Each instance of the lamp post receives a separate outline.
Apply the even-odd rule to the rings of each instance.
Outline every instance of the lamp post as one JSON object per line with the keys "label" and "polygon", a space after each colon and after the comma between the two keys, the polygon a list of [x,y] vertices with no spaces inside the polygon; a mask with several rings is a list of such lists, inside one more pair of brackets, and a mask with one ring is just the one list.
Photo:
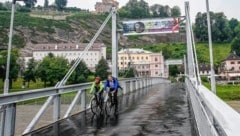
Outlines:
{"label": "lamp post", "polygon": [[216,94],[216,87],[215,74],[214,67],[213,56],[212,41],[211,25],[210,19],[209,4],[209,0],[206,0],[207,17],[208,30],[209,46],[210,60],[211,76],[211,91]]}

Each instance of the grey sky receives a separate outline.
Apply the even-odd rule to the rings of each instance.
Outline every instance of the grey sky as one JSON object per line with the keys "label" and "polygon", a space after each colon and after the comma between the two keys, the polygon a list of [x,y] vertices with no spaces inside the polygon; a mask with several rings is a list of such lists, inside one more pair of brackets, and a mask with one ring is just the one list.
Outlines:
{"label": "grey sky", "polygon": [[[210,8],[212,11],[219,12],[224,12],[226,16],[230,19],[231,18],[236,18],[239,20],[240,20],[240,16],[239,9],[238,9],[240,5],[240,0],[209,0],[210,4]],[[94,6],[97,1],[102,1],[100,0],[68,0],[68,6],[74,7],[75,6],[80,8],[94,10]],[[189,0],[190,4],[190,9],[192,21],[195,17],[196,13],[200,11],[203,12],[206,10],[205,3],[206,0]],[[152,5],[156,3],[164,5],[168,5],[172,7],[172,6],[177,5],[182,9],[182,13],[184,16],[184,2],[187,0],[144,0],[150,4],[148,5]],[[125,5],[128,1],[129,0],[118,0],[121,6]],[[45,0],[38,0],[38,5],[43,5],[44,1]],[[49,0],[50,4],[54,2],[54,0]],[[0,2],[4,2],[9,0],[0,0]]]}

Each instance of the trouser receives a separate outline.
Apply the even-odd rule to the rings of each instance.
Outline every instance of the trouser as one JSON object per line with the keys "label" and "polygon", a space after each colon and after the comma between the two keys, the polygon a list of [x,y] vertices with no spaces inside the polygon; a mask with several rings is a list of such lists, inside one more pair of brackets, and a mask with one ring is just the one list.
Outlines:
{"label": "trouser", "polygon": [[[109,98],[110,96],[110,101],[114,102],[116,106],[116,110],[115,108],[116,112],[118,109],[118,103],[117,94],[118,90],[117,89],[114,93],[112,98],[112,91],[114,91],[114,88],[110,88],[110,90],[108,94]],[[112,101],[112,99],[113,99],[113,100]]]}

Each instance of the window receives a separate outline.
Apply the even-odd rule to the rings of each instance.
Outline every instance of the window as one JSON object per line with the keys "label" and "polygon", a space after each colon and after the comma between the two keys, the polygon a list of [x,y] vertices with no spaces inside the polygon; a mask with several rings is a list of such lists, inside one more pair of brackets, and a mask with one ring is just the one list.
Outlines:
{"label": "window", "polygon": [[121,65],[123,65],[123,62],[121,62]]}
{"label": "window", "polygon": [[235,64],[235,62],[231,62],[231,64]]}
{"label": "window", "polygon": [[127,60],[127,57],[125,57],[125,60]]}
{"label": "window", "polygon": [[136,58],[132,57],[133,60]]}
{"label": "window", "polygon": [[158,65],[155,65],[155,67],[158,67]]}
{"label": "window", "polygon": [[144,60],[144,57],[141,57],[142,60]]}
{"label": "window", "polygon": [[148,60],[148,57],[146,57],[146,60]]}
{"label": "window", "polygon": [[238,61],[238,64],[240,64],[240,61]]}
{"label": "window", "polygon": [[156,75],[158,75],[158,72],[155,72]]}
{"label": "window", "polygon": [[143,69],[146,67],[142,66],[142,70]]}
{"label": "window", "polygon": [[158,61],[158,58],[155,58],[155,61]]}
{"label": "window", "polygon": [[123,58],[125,57],[121,57],[121,60],[125,59]]}
{"label": "window", "polygon": [[137,57],[137,60],[139,60],[139,57]]}

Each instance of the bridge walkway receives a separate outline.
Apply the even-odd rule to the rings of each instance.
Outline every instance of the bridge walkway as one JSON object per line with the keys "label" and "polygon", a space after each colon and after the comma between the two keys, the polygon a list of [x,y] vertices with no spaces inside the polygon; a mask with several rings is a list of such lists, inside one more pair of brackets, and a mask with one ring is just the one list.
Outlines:
{"label": "bridge walkway", "polygon": [[169,136],[196,136],[193,130],[192,119],[189,110],[188,100],[186,92],[182,84],[160,84],[148,88],[142,89],[119,98],[119,114],[115,116],[108,117],[102,116],[97,117],[92,115],[91,111],[88,110],[59,121],[34,131],[26,135],[39,136],[74,136],[85,135],[92,136],[90,135],[107,136],[105,135],[114,136],[143,136],[147,135],[156,136],[160,135]]}

